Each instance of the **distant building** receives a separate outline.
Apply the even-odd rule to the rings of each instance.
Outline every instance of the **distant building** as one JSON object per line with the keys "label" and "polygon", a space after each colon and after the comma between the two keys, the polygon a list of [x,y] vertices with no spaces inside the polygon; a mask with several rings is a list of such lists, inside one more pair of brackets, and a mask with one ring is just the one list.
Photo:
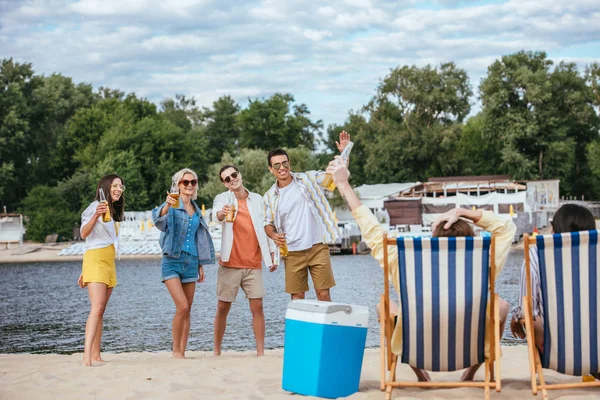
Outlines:
{"label": "distant building", "polygon": [[[388,199],[400,194],[420,183],[392,183],[386,184],[362,185],[354,189],[362,203],[368,207],[378,218],[383,219],[385,223],[389,223],[389,217],[387,213],[384,209],[384,202]],[[335,210],[338,221],[348,221],[353,219],[350,210],[346,207],[336,207]]]}
{"label": "distant building", "polygon": [[508,214],[529,211],[526,202],[526,186],[522,184],[511,180],[509,176],[503,175],[491,175],[489,176],[466,176],[431,178],[426,182],[415,185],[409,189],[392,197],[385,202],[385,207],[390,216],[390,225],[404,225],[415,224],[430,225],[438,215],[456,207],[484,209],[491,210],[498,214]]}
{"label": "distant building", "polygon": [[9,248],[13,245],[17,244],[22,247],[25,230],[23,224],[23,216],[19,214],[0,213],[0,248]]}

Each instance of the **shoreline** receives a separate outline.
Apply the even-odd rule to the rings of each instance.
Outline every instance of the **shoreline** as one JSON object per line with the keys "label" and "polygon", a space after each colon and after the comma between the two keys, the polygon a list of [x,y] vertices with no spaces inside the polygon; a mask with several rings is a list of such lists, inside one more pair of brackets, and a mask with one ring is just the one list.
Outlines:
{"label": "shoreline", "polygon": [[[283,358],[283,349],[265,350],[265,357],[256,357],[253,351],[237,352],[229,351],[218,357],[213,356],[211,352],[192,351],[187,353],[189,358],[185,360],[171,359],[171,352],[103,353],[103,358],[108,362],[90,367],[81,366],[82,352],[70,355],[0,354],[0,398],[54,399],[58,398],[70,400],[89,398],[129,399],[133,398],[156,399],[183,399],[202,398],[237,399],[241,398],[260,399],[289,399],[294,395],[281,389]],[[531,398],[528,355],[526,346],[502,347],[503,355],[501,362],[502,392],[490,394],[495,399]],[[355,400],[380,400],[385,396],[379,389],[379,348],[365,349],[359,391],[347,398]],[[475,388],[431,389],[404,388],[394,389],[392,398],[441,399],[482,399],[484,390]],[[572,389],[549,392],[552,398],[567,397],[571,398],[592,399],[597,397],[597,388],[587,389]],[[545,370],[547,381],[554,383],[581,382],[581,378],[568,376]],[[430,373],[434,381],[456,381],[460,378],[461,372]],[[415,381],[414,375],[407,365],[398,365],[398,378],[408,381]],[[483,367],[476,374],[476,380],[483,380]]]}
{"label": "shoreline", "polygon": [[[83,255],[59,256],[58,254],[63,247],[59,247],[55,248],[47,248],[47,247],[25,254],[10,254],[18,249],[6,249],[0,250],[0,264],[4,263],[9,264],[15,263],[13,264],[36,262],[50,262],[73,261],[83,261]],[[143,254],[141,255],[121,255],[120,260],[145,259],[161,259],[163,255],[153,255]]]}

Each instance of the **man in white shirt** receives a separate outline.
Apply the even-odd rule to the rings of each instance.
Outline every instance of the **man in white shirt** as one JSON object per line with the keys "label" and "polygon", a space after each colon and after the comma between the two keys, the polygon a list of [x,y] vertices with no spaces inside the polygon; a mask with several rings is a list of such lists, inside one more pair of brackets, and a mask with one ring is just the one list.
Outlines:
{"label": "man in white shirt", "polygon": [[[242,176],[237,167],[225,164],[220,171],[220,179],[228,191],[220,194],[215,198],[213,206],[213,219],[222,223],[222,236],[217,285],[218,306],[214,324],[214,355],[220,355],[222,341],[226,327],[227,314],[241,287],[249,301],[252,316],[258,356],[262,356],[264,352],[265,322],[263,310],[263,298],[265,293],[262,272],[262,262],[269,266],[272,273],[277,267],[275,260],[275,244],[267,238],[263,228],[264,212],[264,204],[261,196],[246,189],[243,184]],[[233,211],[233,222],[226,216]]]}
{"label": "man in white shirt", "polygon": [[[303,299],[308,288],[308,273],[310,272],[317,297],[320,301],[331,301],[330,290],[335,284],[330,258],[328,243],[335,241],[340,235],[330,206],[321,186],[327,174],[323,171],[309,171],[302,173],[291,173],[289,155],[282,149],[274,149],[268,155],[269,171],[278,179],[265,195],[265,232],[280,248],[287,244],[289,253],[285,258],[285,270],[286,292],[290,294],[292,299]],[[340,153],[350,141],[350,135],[342,130],[338,144]]]}

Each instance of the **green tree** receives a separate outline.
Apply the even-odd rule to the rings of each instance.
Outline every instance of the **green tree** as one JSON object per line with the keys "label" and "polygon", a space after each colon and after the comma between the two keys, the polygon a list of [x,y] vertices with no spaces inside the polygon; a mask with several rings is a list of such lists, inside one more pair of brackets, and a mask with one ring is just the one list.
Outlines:
{"label": "green tree", "polygon": [[31,63],[18,63],[10,59],[3,59],[0,66],[0,170],[2,174],[0,192],[3,192],[2,203],[10,210],[14,210],[27,191],[33,185],[29,184],[31,176],[31,161],[33,143],[30,120],[34,103],[34,90],[44,84],[42,78],[35,75]]}
{"label": "green tree", "polygon": [[240,136],[240,147],[269,150],[279,147],[286,147],[291,148],[299,146],[303,146],[311,150],[315,149],[315,141],[323,125],[321,120],[315,122],[310,119],[310,112],[305,104],[293,104],[295,98],[290,94],[276,94],[266,99],[250,101],[248,107],[240,112],[238,118],[238,125],[241,131]]}
{"label": "green tree", "polygon": [[381,82],[374,97],[362,110],[369,115],[368,123],[359,128],[355,135],[364,147],[364,168],[366,180],[379,183],[423,180],[432,175],[451,175],[459,172],[459,161],[456,148],[461,132],[460,125],[470,110],[469,98],[472,94],[466,72],[450,62],[434,68],[428,65],[422,68],[405,66],[394,69]]}
{"label": "green tree", "polygon": [[240,150],[239,140],[241,127],[237,123],[240,106],[229,96],[222,96],[213,103],[211,108],[204,108],[200,115],[201,121],[205,128],[201,132],[204,136],[206,140],[206,155],[208,164],[213,164],[219,162],[224,153],[235,155],[239,154]]}
{"label": "green tree", "polygon": [[589,91],[584,79],[578,72],[574,64],[561,63],[552,70],[552,61],[548,60],[544,52],[521,52],[504,56],[489,67],[487,77],[482,81],[480,88],[485,124],[485,135],[502,143],[502,158],[501,169],[517,179],[540,179],[561,178],[561,189],[567,194],[590,194],[591,187],[588,181],[586,146],[597,135],[598,117],[593,108]]}
{"label": "green tree", "polygon": [[60,191],[55,187],[51,187],[44,185],[40,185],[31,189],[27,196],[23,201],[22,212],[28,217],[26,237],[30,240],[44,242],[46,235],[55,233],[65,238],[72,238],[72,229],[80,218],[77,213],[70,211],[69,207],[68,198],[61,195]]}

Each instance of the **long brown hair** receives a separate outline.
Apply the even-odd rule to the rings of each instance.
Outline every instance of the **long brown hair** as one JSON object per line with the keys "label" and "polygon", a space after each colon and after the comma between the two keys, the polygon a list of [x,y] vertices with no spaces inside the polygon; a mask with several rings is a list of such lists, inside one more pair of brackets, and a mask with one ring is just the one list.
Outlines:
{"label": "long brown hair", "polygon": [[114,221],[122,221],[124,218],[124,193],[122,193],[120,199],[114,203],[112,200],[111,191],[111,187],[113,180],[117,178],[121,180],[121,184],[124,185],[124,181],[123,178],[116,174],[109,174],[103,176],[98,183],[96,190],[95,200],[100,201],[99,189],[102,188],[108,202],[109,207],[111,215]]}

